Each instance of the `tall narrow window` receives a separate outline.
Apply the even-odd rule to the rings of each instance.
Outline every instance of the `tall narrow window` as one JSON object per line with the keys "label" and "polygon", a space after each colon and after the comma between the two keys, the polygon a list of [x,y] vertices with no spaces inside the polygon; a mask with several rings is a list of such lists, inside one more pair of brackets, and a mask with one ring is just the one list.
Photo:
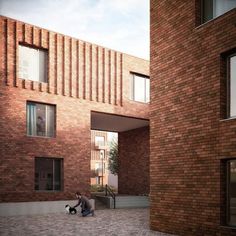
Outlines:
{"label": "tall narrow window", "polygon": [[131,76],[131,99],[135,101],[140,102],[148,103],[150,100],[150,81],[149,77],[144,76],[132,73]]}
{"label": "tall narrow window", "polygon": [[27,135],[32,136],[39,136],[54,137],[55,135],[55,106],[53,105],[49,105],[31,102],[27,102]]}
{"label": "tall narrow window", "polygon": [[202,21],[203,23],[208,21],[219,16],[236,7],[236,0],[202,0]]}
{"label": "tall narrow window", "polygon": [[228,195],[227,200],[228,212],[227,210],[228,225],[235,226],[236,226],[236,160],[229,160],[227,166],[227,187],[228,191],[227,192]]}
{"label": "tall narrow window", "polygon": [[28,47],[21,45],[19,45],[19,77],[22,79],[30,80],[34,81],[43,82],[47,82],[47,51],[45,50],[37,49]]}
{"label": "tall narrow window", "polygon": [[57,191],[58,191],[62,190],[62,186],[63,166],[63,160],[58,158],[35,158],[35,190]]}
{"label": "tall narrow window", "polygon": [[229,99],[228,106],[228,116],[231,117],[235,117],[236,115],[236,55],[233,55],[228,58],[228,81],[228,101]]}

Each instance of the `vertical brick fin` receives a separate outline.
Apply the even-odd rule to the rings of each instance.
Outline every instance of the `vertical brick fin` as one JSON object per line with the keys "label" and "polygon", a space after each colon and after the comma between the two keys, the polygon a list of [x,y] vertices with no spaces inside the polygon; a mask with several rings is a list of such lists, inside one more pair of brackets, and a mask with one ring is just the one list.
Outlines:
{"label": "vertical brick fin", "polygon": [[57,38],[57,34],[55,34],[54,37],[55,46],[54,47],[55,52],[54,53],[54,94],[58,94],[58,88],[57,86],[58,82],[57,84],[58,70],[57,72],[58,68],[58,57],[57,42],[58,42]]}
{"label": "vertical brick fin", "polygon": [[99,77],[100,79],[99,74],[99,48],[100,47],[96,46],[96,100],[98,103],[99,99]]}
{"label": "vertical brick fin", "polygon": [[57,34],[57,94],[62,94],[62,86],[63,80],[62,76],[63,66],[63,52],[62,54],[63,49],[62,40],[62,36]]}
{"label": "vertical brick fin", "polygon": [[80,41],[78,41],[79,47],[79,52],[78,50],[79,55],[78,60],[79,66],[78,64],[79,68],[79,75],[78,80],[79,78],[78,82],[79,90],[79,98],[83,98],[84,90],[84,67],[83,63],[84,59],[84,43]]}
{"label": "vertical brick fin", "polygon": [[34,40],[35,36],[35,28],[36,27],[32,26],[32,45],[35,45],[35,38]]}
{"label": "vertical brick fin", "polygon": [[108,103],[111,104],[111,50],[109,50],[108,55]]}
{"label": "vertical brick fin", "polygon": [[84,41],[83,46],[83,99],[86,99],[86,44]]}
{"label": "vertical brick fin", "polygon": [[120,54],[120,105],[123,106],[123,54]]}
{"label": "vertical brick fin", "polygon": [[79,59],[80,57],[79,52],[80,54],[79,40],[77,40],[76,43],[76,97],[78,98],[80,97],[79,90],[80,83],[79,82],[79,73],[80,72],[79,65],[80,67]]}
{"label": "vertical brick fin", "polygon": [[43,36],[42,29],[40,29],[39,32],[39,45],[41,48],[43,44],[42,40],[43,42]]}
{"label": "vertical brick fin", "polygon": [[4,54],[5,48],[4,50],[5,45],[4,38],[4,31],[3,26],[4,28],[3,20],[4,19],[0,18],[0,81],[2,85],[2,81],[4,78],[4,60],[3,56],[6,54]]}
{"label": "vertical brick fin", "polygon": [[69,59],[70,63],[68,64],[70,64],[69,71],[69,93],[70,97],[73,97],[73,78],[72,73],[73,75],[73,52],[72,48],[73,50],[72,45],[73,47],[72,42],[72,38],[70,38],[69,51]]}
{"label": "vertical brick fin", "polygon": [[114,82],[115,79],[114,78],[115,75],[114,70],[114,60],[115,52],[111,50],[110,51],[110,104],[114,104],[115,103],[114,94],[115,94],[114,91],[115,91]]}
{"label": "vertical brick fin", "polygon": [[23,42],[26,42],[26,24],[22,24],[22,35],[23,37],[22,38]]}
{"label": "vertical brick fin", "polygon": [[106,49],[102,48],[102,91],[101,89],[102,93],[102,101],[104,104],[105,100],[105,91],[104,93],[105,89],[105,50]]}
{"label": "vertical brick fin", "polygon": [[8,73],[8,83],[10,86],[14,86],[14,82],[15,72],[14,74],[15,68],[15,34],[14,29],[15,31],[15,25],[13,21],[11,20],[9,20],[8,23],[8,50],[7,48],[8,54]]}
{"label": "vertical brick fin", "polygon": [[51,40],[50,39],[50,33],[48,30],[48,55],[47,70],[47,80],[48,78],[47,85],[47,92],[50,93],[51,79],[51,71],[52,63],[51,59],[52,59],[51,53],[52,53],[50,49]]}
{"label": "vertical brick fin", "polygon": [[116,56],[116,105],[120,105],[120,95],[121,97],[120,91],[121,87],[120,86],[120,53],[117,53]]}
{"label": "vertical brick fin", "polygon": [[19,62],[18,47],[18,24],[16,20],[15,22],[15,31],[14,29],[15,33],[15,58],[14,62],[15,66],[14,77],[14,86],[17,87],[18,87],[18,66]]}
{"label": "vertical brick fin", "polygon": [[90,90],[89,88],[89,93],[90,101],[93,101],[93,48],[92,43],[89,48],[89,66],[90,70],[89,71],[90,75],[89,73],[90,82],[89,86]]}
{"label": "vertical brick fin", "polygon": [[31,29],[31,44],[34,45],[34,26],[32,26]]}
{"label": "vertical brick fin", "polygon": [[117,105],[117,52],[115,52],[114,57],[114,104]]}
{"label": "vertical brick fin", "polygon": [[5,84],[8,85],[9,85],[9,81],[8,74],[9,74],[8,69],[9,71],[8,64],[8,53],[9,55],[8,48],[8,42],[9,44],[8,40],[9,42],[8,35],[8,19],[6,19],[5,22],[5,33],[6,37],[4,38],[6,38],[5,51],[6,55],[5,53]]}
{"label": "vertical brick fin", "polygon": [[103,102],[103,48],[98,46],[98,54],[97,58],[98,62],[98,73],[97,71],[98,75],[98,102]]}
{"label": "vertical brick fin", "polygon": [[62,95],[65,96],[65,36],[62,36]]}

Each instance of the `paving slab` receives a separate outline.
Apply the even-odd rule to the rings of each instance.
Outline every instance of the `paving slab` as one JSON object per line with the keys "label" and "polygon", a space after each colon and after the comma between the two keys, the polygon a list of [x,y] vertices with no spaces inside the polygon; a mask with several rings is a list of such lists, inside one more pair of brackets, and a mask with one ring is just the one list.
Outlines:
{"label": "paving slab", "polygon": [[95,236],[127,236],[131,235],[136,236],[150,236],[154,235],[161,236],[168,236],[168,234],[149,230],[149,209],[107,209],[105,210],[99,210],[95,211],[95,216],[82,217],[79,215],[69,215],[65,213],[55,213],[40,215],[11,216],[5,217],[0,217],[0,235],[3,236],[44,236]]}

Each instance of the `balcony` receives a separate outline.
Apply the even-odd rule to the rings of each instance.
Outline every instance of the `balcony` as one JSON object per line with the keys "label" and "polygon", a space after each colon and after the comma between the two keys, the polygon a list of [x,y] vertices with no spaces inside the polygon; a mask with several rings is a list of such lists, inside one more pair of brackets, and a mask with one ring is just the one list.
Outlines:
{"label": "balcony", "polygon": [[107,143],[100,141],[102,142],[97,141],[96,143],[95,141],[95,149],[98,150],[107,150],[108,152],[109,148],[109,145],[108,147]]}

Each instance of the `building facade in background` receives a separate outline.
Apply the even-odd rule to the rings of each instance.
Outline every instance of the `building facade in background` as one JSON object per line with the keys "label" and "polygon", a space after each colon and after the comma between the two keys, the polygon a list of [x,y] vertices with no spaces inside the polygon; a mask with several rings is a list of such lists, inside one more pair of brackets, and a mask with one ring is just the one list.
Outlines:
{"label": "building facade in background", "polygon": [[236,235],[236,119],[236,31],[236,1],[213,0],[203,1],[159,1],[151,0],[151,62],[150,69],[151,73],[150,144],[150,183],[151,207],[150,224],[152,229],[178,235],[220,235],[225,236]]}
{"label": "building facade in background", "polygon": [[[119,132],[119,138],[123,140],[123,134],[128,131],[135,131],[141,128],[149,130],[149,77],[149,62],[129,55],[76,39],[9,18],[1,16],[0,21],[0,112],[1,116],[0,123],[0,202],[20,202],[74,199],[74,193],[78,190],[86,194],[90,194],[91,165],[91,129]],[[119,157],[121,161],[119,176],[126,171],[127,166],[122,165],[122,160],[130,157],[122,154]],[[135,163],[136,172],[146,166],[150,159],[144,160],[140,163]],[[119,187],[121,192],[129,192],[129,187],[123,185],[122,181],[127,182],[127,179],[120,180]],[[136,159],[141,159],[138,149],[149,149],[145,146],[132,150],[137,153]],[[98,149],[103,152],[106,159],[107,149]],[[137,138],[142,143],[143,137],[141,133]],[[125,138],[127,144],[134,140]],[[138,189],[142,194],[143,186]],[[98,145],[103,140],[98,139]],[[148,178],[145,184],[149,186]],[[150,175],[148,171],[146,178]],[[132,181],[129,186],[133,186]]]}

